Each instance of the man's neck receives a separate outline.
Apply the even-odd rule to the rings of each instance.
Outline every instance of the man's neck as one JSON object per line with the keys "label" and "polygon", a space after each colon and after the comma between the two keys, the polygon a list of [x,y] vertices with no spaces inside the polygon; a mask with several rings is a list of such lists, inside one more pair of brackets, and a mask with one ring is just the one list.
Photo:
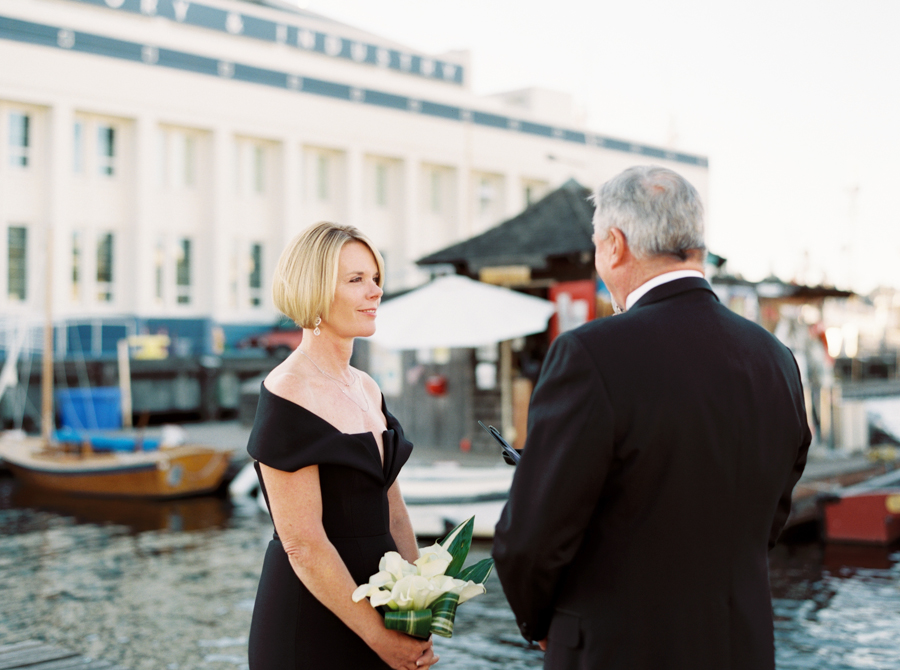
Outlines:
{"label": "man's neck", "polygon": [[704,278],[703,272],[695,270],[683,270],[672,270],[656,276],[650,279],[629,294],[626,299],[624,307],[625,311],[629,310],[633,307],[648,293],[657,287],[672,281],[689,277],[700,278]]}
{"label": "man's neck", "polygon": [[659,256],[642,259],[635,259],[631,270],[625,278],[623,289],[621,295],[615,296],[620,307],[624,308],[628,296],[633,292],[655,277],[671,272],[689,270],[704,273],[703,261],[697,258],[690,257],[684,261],[670,257]]}

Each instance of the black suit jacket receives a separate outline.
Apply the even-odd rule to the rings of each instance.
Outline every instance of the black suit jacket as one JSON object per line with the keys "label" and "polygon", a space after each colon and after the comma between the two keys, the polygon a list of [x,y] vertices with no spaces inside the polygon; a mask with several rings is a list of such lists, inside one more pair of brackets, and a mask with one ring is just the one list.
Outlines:
{"label": "black suit jacket", "polygon": [[531,401],[526,445],[514,478],[510,498],[497,525],[493,553],[501,583],[526,639],[549,637],[546,668],[727,670],[774,668],[773,622],[768,580],[767,548],[774,544],[788,516],[792,490],[803,470],[810,439],[799,372],[791,352],[762,328],[723,307],[704,279],[686,277],[654,288],[625,314],[588,323],[559,337],[549,351]]}

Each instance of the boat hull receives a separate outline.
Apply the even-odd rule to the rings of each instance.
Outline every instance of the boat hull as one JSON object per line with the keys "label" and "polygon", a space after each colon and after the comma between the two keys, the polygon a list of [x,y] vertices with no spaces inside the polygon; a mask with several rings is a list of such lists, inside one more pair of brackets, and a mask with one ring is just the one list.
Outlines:
{"label": "boat hull", "polygon": [[824,509],[824,526],[825,536],[828,541],[884,545],[888,545],[900,539],[900,488],[894,490],[869,492],[845,496],[832,500],[826,501]]}
{"label": "boat hull", "polygon": [[75,453],[44,449],[39,439],[0,441],[0,455],[16,477],[26,484],[69,494],[110,497],[167,499],[206,493],[218,489],[229,463],[228,453],[208,447],[185,445],[148,452],[126,453]]}
{"label": "boat hull", "polygon": [[495,467],[460,467],[454,464],[440,463],[429,466],[411,466],[403,469],[398,479],[413,528],[419,537],[442,537],[460,522],[474,516],[473,537],[486,539],[493,538],[495,527],[509,495],[514,469],[507,466]]}

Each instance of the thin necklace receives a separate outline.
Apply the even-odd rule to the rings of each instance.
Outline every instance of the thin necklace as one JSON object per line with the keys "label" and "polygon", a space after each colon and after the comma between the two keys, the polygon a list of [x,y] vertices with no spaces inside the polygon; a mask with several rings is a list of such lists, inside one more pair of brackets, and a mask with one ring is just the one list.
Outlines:
{"label": "thin necklace", "polygon": [[298,351],[307,358],[322,375],[336,383],[340,391],[358,407],[362,412],[367,413],[369,410],[369,403],[364,390],[362,390],[363,399],[365,400],[365,408],[358,403],[351,395],[344,390],[343,386],[349,388],[358,381],[359,375],[352,370],[351,371],[354,377],[353,383],[346,383],[341,380],[336,378],[322,370],[306,352],[298,348]]}
{"label": "thin necklace", "polygon": [[320,373],[338,383],[348,388],[355,384],[359,377],[352,369],[350,370],[351,374],[354,378],[350,383],[343,382],[343,380],[337,378],[327,373],[319,367],[311,357],[309,357],[307,353],[301,349],[298,349],[316,368]]}

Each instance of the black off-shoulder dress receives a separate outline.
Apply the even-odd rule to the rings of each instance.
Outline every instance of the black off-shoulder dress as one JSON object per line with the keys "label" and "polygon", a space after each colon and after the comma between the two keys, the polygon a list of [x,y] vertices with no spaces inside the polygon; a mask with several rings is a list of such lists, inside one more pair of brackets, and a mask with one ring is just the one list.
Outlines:
{"label": "black off-shoulder dress", "polygon": [[[310,465],[318,465],[322,500],[322,523],[329,540],[333,543],[357,585],[364,583],[378,570],[378,563],[385,552],[397,549],[390,531],[388,490],[412,452],[412,444],[405,438],[398,422],[387,410],[382,397],[382,409],[387,421],[387,429],[383,434],[384,459],[383,466],[373,433],[346,434],[305,408],[273,394],[262,385],[255,423],[248,443],[248,453],[258,462],[289,473]],[[374,652],[335,615],[317,600],[300,581],[291,566],[276,531],[266,553],[253,613],[249,642],[249,670],[286,670],[330,668],[389,668]],[[267,494],[260,475],[262,493]]]}

